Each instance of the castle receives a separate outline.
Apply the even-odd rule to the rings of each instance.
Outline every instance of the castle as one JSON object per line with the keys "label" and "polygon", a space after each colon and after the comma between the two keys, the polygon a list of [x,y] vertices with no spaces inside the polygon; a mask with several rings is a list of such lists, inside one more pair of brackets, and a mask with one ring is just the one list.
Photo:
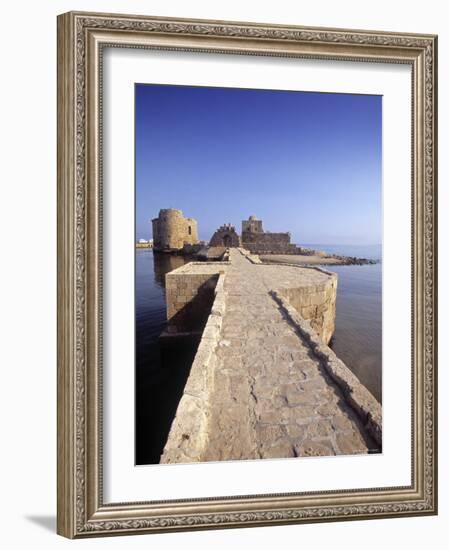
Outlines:
{"label": "castle", "polygon": [[228,248],[237,247],[242,247],[254,254],[297,254],[302,251],[294,244],[290,243],[291,235],[287,232],[279,233],[265,232],[263,228],[263,223],[256,216],[251,215],[248,220],[242,220],[242,232],[241,236],[238,235],[233,225],[229,224],[222,225],[213,235],[210,241],[210,247],[224,247]]}
{"label": "castle", "polygon": [[227,247],[225,248],[240,247],[241,245],[241,241],[240,237],[237,233],[234,226],[230,224],[225,224],[218,228],[212,237],[209,243],[209,247]]}
{"label": "castle", "polygon": [[259,220],[253,215],[247,220],[242,221],[242,246],[254,254],[295,254],[299,253],[299,248],[294,244],[290,243],[291,236],[289,232],[282,232],[278,233],[266,232],[263,229],[262,220]]}
{"label": "castle", "polygon": [[[254,254],[300,254],[302,249],[290,242],[291,237],[289,232],[272,233],[264,231],[262,221],[252,214],[248,220],[242,220],[242,232],[240,236],[232,224],[225,224],[217,229],[210,240],[209,247],[235,248],[242,247]],[[154,251],[174,252],[189,249],[188,253],[194,252],[191,247],[199,244],[197,222],[194,218],[185,218],[181,210],[168,208],[160,210],[158,218],[152,219],[154,245]]]}
{"label": "castle", "polygon": [[160,210],[158,217],[152,220],[153,236],[153,246],[155,251],[174,251],[181,250],[186,245],[194,245],[198,243],[198,236],[197,221],[192,218],[185,218],[181,210],[169,208]]}

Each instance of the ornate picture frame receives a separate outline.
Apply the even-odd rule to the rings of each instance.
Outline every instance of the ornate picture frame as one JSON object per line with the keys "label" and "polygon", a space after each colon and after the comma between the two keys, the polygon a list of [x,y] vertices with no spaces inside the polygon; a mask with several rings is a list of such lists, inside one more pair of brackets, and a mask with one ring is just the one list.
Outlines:
{"label": "ornate picture frame", "polygon": [[[126,534],[255,526],[327,521],[430,515],[437,513],[437,279],[437,36],[429,35],[298,27],[246,23],[71,12],[58,16],[58,527],[58,533],[69,538]],[[406,486],[296,493],[219,496],[213,498],[154,501],[149,493],[147,502],[105,503],[103,497],[102,398],[103,394],[102,315],[103,310],[102,217],[102,55],[105,47],[148,49],[262,56],[389,63],[410,65],[412,75],[412,229],[412,317],[411,458],[412,484]]]}

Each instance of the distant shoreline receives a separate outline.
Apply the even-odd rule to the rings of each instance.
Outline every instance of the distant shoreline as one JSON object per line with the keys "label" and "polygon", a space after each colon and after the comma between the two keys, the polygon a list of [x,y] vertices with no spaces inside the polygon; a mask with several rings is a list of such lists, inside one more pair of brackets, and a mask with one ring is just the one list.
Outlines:
{"label": "distant shoreline", "polygon": [[[381,260],[353,256],[328,253],[323,251],[306,248],[302,248],[303,254],[257,254],[263,263],[282,264],[309,265],[372,265],[380,263]],[[225,251],[226,247],[221,247],[219,254],[218,247],[214,247],[204,246],[198,250],[191,246],[180,250],[166,250],[160,251],[154,248],[152,243],[138,243],[134,244],[136,249],[151,249],[160,252],[175,255],[196,255],[202,259],[211,259],[218,260]],[[211,254],[214,250],[218,253]]]}
{"label": "distant shoreline", "polygon": [[345,256],[329,255],[323,255],[317,253],[309,255],[280,255],[276,254],[264,255],[259,255],[259,256],[263,263],[284,264],[309,265],[371,265],[379,263],[381,261],[361,258]]}

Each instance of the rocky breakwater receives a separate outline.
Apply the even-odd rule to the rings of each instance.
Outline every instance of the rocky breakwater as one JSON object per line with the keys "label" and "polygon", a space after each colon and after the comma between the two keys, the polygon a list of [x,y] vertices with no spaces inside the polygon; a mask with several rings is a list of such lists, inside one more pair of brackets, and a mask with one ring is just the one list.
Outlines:
{"label": "rocky breakwater", "polygon": [[304,256],[315,257],[330,260],[334,260],[334,263],[340,265],[373,265],[380,262],[378,260],[370,259],[366,258],[351,256],[347,256],[339,254],[332,254],[324,251],[311,249],[310,248],[298,247],[298,254]]}
{"label": "rocky breakwater", "polygon": [[258,258],[240,249],[230,249],[230,262],[189,264],[167,275],[167,302],[179,294],[183,299],[172,301],[182,307],[183,300],[196,284],[200,290],[205,281],[184,285],[183,278],[200,276],[212,281],[213,302],[192,368],[161,458],[162,463],[195,462],[199,461],[274,458],[379,452],[381,448],[381,409],[377,402],[327,346],[334,330],[337,275],[319,269],[294,266],[263,265]]}
{"label": "rocky breakwater", "polygon": [[308,266],[313,265],[371,265],[379,263],[379,260],[376,260],[351,256],[346,256],[328,253],[307,248],[297,247],[295,254],[275,253],[263,253],[259,255],[263,263],[270,264],[278,264],[295,266],[296,265]]}

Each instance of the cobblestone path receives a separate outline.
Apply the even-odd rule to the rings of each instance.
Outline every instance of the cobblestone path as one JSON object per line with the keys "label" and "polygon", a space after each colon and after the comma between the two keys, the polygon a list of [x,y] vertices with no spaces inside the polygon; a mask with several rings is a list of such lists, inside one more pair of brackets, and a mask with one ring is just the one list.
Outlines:
{"label": "cobblestone path", "polygon": [[273,287],[266,283],[269,272],[262,266],[253,264],[236,249],[231,249],[231,262],[225,280],[226,302],[226,314],[223,321],[222,335],[217,352],[219,362],[214,382],[211,415],[208,428],[209,441],[202,460],[226,460],[266,458],[282,458],[298,456],[322,456],[364,453],[376,449],[376,444],[366,433],[358,418],[345,401],[339,389],[330,379],[307,345],[287,320],[269,292]]}

